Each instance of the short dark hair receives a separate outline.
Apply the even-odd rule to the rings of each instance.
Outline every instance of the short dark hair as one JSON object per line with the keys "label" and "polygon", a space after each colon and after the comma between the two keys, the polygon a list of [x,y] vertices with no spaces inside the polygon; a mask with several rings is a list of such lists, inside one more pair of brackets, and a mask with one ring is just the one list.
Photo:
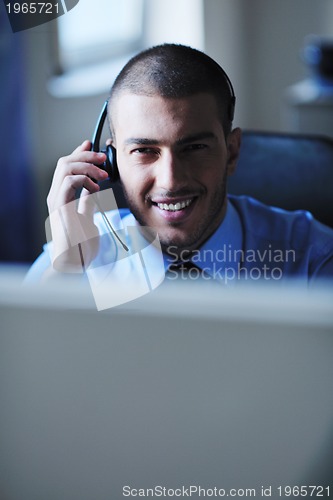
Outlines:
{"label": "short dark hair", "polygon": [[139,95],[158,95],[168,98],[184,98],[200,92],[206,92],[212,94],[216,100],[225,136],[229,134],[232,124],[235,102],[235,95],[231,81],[225,72],[211,57],[200,51],[187,46],[175,44],[163,44],[144,50],[132,58],[123,68],[116,79],[111,89],[109,102],[112,107],[112,102],[121,92],[126,91]]}

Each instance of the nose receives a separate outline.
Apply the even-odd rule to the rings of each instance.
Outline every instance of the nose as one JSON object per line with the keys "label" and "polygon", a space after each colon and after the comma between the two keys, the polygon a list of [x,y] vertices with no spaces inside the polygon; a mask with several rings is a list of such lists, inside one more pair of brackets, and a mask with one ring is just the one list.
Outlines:
{"label": "nose", "polygon": [[167,191],[176,191],[185,187],[188,185],[189,178],[188,177],[189,173],[186,165],[180,159],[175,152],[169,150],[163,152],[161,160],[158,163],[155,178],[158,187]]}

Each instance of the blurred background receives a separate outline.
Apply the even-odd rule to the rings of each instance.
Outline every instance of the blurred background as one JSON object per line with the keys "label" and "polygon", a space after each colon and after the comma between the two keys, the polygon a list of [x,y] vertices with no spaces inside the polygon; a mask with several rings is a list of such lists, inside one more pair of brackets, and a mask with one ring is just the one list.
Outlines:
{"label": "blurred background", "polygon": [[[142,49],[155,44],[166,42],[184,43],[203,50],[219,62],[227,72],[232,80],[237,98],[235,125],[248,129],[271,131],[317,133],[332,136],[333,127],[332,80],[316,73],[320,45],[329,44],[333,34],[333,2],[329,0],[250,0],[121,0],[80,0],[77,6],[64,15],[46,24],[13,34],[3,4],[0,5],[0,55],[1,85],[0,102],[1,144],[0,225],[1,232],[0,261],[29,263],[33,261],[41,251],[45,239],[44,222],[47,216],[46,200],[57,158],[68,154],[86,138],[91,138],[99,112],[115,76],[130,56]],[[332,61],[332,53],[328,51],[328,60]],[[321,38],[308,38],[311,34]]]}

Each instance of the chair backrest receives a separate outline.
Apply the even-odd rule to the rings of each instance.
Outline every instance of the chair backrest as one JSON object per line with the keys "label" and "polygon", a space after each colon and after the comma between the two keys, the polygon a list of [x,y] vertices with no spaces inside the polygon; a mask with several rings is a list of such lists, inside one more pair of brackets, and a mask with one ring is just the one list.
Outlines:
{"label": "chair backrest", "polygon": [[[310,211],[320,222],[333,227],[333,139],[325,137],[307,135],[244,131],[239,161],[235,174],[228,179],[228,192],[232,194],[251,196],[267,204],[290,210],[304,209]],[[120,183],[114,183],[113,187],[119,208],[127,207]]]}
{"label": "chair backrest", "polygon": [[243,194],[251,196],[267,204],[290,210],[303,209],[308,210],[321,222],[333,227],[333,139],[321,136],[262,132],[244,131],[239,161],[235,174],[228,179],[228,192],[239,195]]}

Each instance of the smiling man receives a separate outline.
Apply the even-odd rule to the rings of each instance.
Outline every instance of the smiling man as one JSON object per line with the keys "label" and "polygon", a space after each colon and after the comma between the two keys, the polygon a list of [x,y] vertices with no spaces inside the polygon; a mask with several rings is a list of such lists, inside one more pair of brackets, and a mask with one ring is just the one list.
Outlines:
{"label": "smiling man", "polygon": [[[235,100],[232,84],[223,69],[213,60],[202,52],[181,45],[165,44],[142,52],[129,61],[118,76],[112,88],[108,102],[108,117],[111,138],[109,148],[113,150],[116,166],[129,208],[121,213],[125,225],[135,224],[140,228],[151,228],[157,232],[163,253],[165,269],[190,263],[197,271],[192,277],[200,275],[225,283],[239,279],[257,279],[279,280],[285,277],[296,276],[308,281],[333,275],[333,231],[318,222],[307,212],[288,212],[264,205],[250,198],[227,196],[227,180],[236,168],[241,142],[240,128],[232,128]],[[106,159],[106,154],[91,151],[91,143],[85,140],[72,154],[59,160],[48,197],[48,201],[55,254],[63,257],[59,260],[53,258],[54,267],[66,271],[105,261],[104,255],[108,254],[111,243],[102,243],[100,225],[87,195],[97,193],[100,189],[96,181],[104,181],[108,175],[102,167]],[[69,240],[78,242],[76,219],[67,214],[61,216],[61,220],[54,215],[73,202],[78,188],[83,188],[78,209],[79,219],[84,221],[84,232],[88,234],[86,244],[76,246],[76,253],[64,251]],[[51,264],[44,252],[33,268],[32,273],[42,275]],[[115,214],[111,211],[102,216],[112,221]],[[134,242],[128,239],[129,252]],[[64,218],[66,227],[65,235],[63,230]]]}
{"label": "smiling man", "polygon": [[156,228],[164,251],[172,244],[179,249],[192,250],[199,247],[219,226],[226,214],[226,178],[234,170],[240,146],[240,129],[231,130],[235,100],[232,85],[222,68],[208,56],[187,47],[171,45],[164,45],[146,51],[138,55],[127,64],[116,80],[111,92],[109,104],[109,117],[113,142],[117,152],[117,160],[120,176],[130,210],[141,225]]}
{"label": "smiling man", "polygon": [[164,251],[172,244],[180,249],[192,250],[197,248],[214,232],[224,219],[227,205],[226,190],[226,176],[234,170],[240,144],[240,129],[230,133],[226,142],[214,96],[207,93],[200,93],[184,98],[166,98],[159,95],[143,96],[124,92],[115,102],[112,107],[112,119],[118,166],[130,210],[141,225],[156,228]]}

